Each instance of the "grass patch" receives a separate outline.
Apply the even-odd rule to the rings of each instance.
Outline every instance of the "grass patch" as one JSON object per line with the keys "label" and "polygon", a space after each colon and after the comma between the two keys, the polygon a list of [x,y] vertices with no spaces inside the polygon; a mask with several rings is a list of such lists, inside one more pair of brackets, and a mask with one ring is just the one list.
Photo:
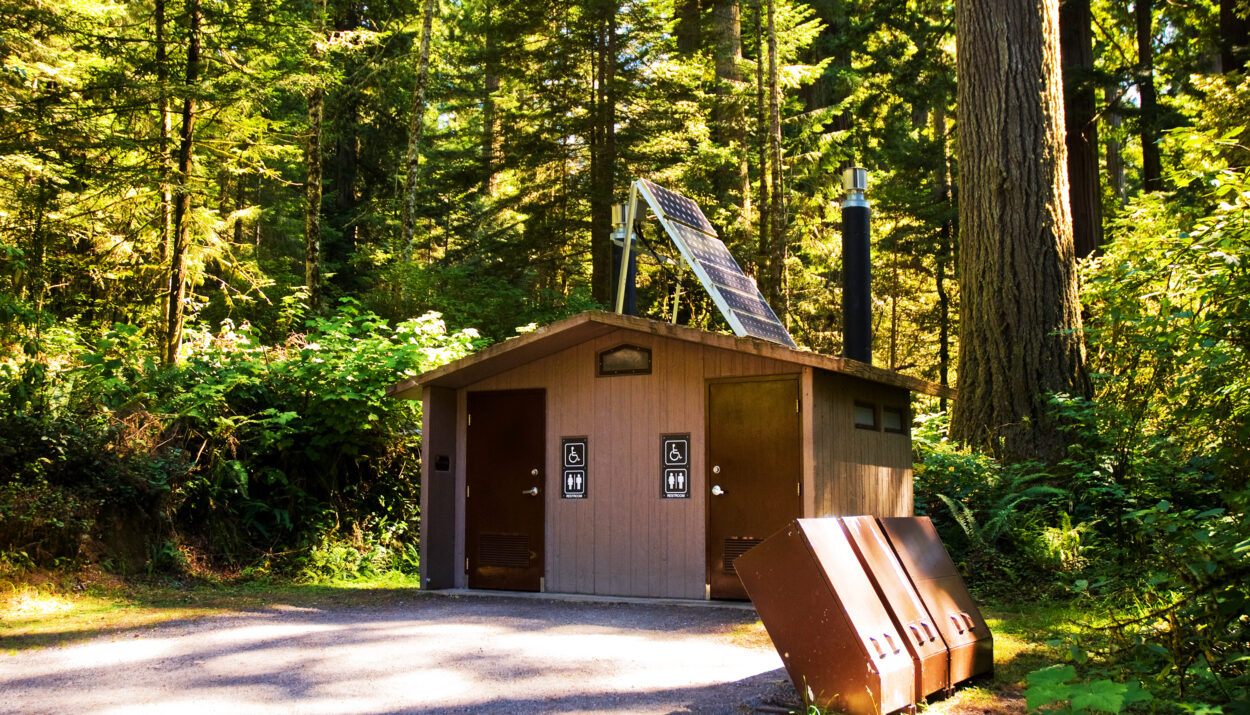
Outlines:
{"label": "grass patch", "polygon": [[729,631],[728,636],[735,645],[751,648],[772,648],[772,642],[761,621],[757,620],[752,623],[743,623],[735,626]]}
{"label": "grass patch", "polygon": [[419,577],[387,572],[374,578],[334,580],[314,585],[279,582],[255,581],[239,583],[187,583],[173,582],[127,583],[106,579],[88,583],[76,581],[69,584],[52,579],[36,577],[24,582],[0,582],[0,653],[12,654],[23,650],[64,644],[102,636],[119,636],[170,621],[195,619],[222,614],[282,606],[310,608],[381,605],[413,596],[419,585]]}
{"label": "grass patch", "polygon": [[1088,619],[1088,614],[1074,603],[1037,602],[1026,604],[989,604],[981,609],[993,635],[995,671],[992,678],[980,678],[964,685],[949,698],[935,701],[923,706],[924,712],[934,715],[982,715],[986,713],[1025,713],[1025,703],[1022,693],[1026,676],[1034,670],[1062,660],[1062,651],[1057,647],[1047,644],[1084,630],[1080,623]]}

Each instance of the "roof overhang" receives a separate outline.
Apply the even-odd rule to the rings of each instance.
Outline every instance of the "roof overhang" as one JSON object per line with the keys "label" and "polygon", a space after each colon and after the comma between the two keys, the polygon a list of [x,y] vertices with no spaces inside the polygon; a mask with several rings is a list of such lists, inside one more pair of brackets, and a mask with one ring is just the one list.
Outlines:
{"label": "roof overhang", "polygon": [[422,388],[427,386],[461,388],[505,371],[534,361],[616,330],[626,330],[784,361],[797,365],[826,370],[933,396],[954,398],[957,392],[952,388],[844,358],[834,357],[788,347],[760,339],[721,334],[673,324],[604,311],[587,311],[496,344],[467,356],[388,387],[386,395],[402,399],[421,399]]}

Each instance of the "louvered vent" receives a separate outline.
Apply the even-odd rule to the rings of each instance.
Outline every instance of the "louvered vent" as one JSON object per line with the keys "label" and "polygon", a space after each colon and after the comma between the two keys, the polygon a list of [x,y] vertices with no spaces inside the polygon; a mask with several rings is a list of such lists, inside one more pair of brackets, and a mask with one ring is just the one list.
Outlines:
{"label": "louvered vent", "polygon": [[482,533],[479,539],[478,566],[485,567],[526,568],[530,566],[530,552],[528,535],[522,534],[498,534]]}
{"label": "louvered vent", "polygon": [[724,552],[723,567],[726,572],[732,573],[736,573],[733,563],[734,559],[742,555],[756,545],[762,542],[764,539],[749,537],[730,537],[725,540],[724,547]]}

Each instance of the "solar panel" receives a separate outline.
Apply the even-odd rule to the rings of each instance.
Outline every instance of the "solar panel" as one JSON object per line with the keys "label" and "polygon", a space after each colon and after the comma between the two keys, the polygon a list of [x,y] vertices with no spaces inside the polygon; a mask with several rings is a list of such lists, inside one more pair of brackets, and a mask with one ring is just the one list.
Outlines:
{"label": "solar panel", "polygon": [[640,181],[645,189],[649,199],[655,199],[650,202],[654,211],[658,207],[657,215],[661,214],[670,220],[674,220],[713,236],[717,235],[709,220],[705,216],[697,204],[684,196],[658,186],[645,179]]}
{"label": "solar panel", "polygon": [[755,337],[792,347],[796,345],[753,281],[749,279],[717,235],[715,230],[697,204],[684,196],[658,186],[646,180],[640,180],[636,185],[664,228],[737,335]]}

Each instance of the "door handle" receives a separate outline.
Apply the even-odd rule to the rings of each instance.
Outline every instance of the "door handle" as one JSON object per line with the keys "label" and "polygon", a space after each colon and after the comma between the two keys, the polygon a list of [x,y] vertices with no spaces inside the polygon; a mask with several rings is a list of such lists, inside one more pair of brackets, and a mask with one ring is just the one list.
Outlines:
{"label": "door handle", "polygon": [[717,496],[723,495],[727,492],[721,488],[720,485],[714,485],[711,490],[712,495]]}
{"label": "door handle", "polygon": [[537,496],[539,491],[536,486],[521,492],[522,495]]}

